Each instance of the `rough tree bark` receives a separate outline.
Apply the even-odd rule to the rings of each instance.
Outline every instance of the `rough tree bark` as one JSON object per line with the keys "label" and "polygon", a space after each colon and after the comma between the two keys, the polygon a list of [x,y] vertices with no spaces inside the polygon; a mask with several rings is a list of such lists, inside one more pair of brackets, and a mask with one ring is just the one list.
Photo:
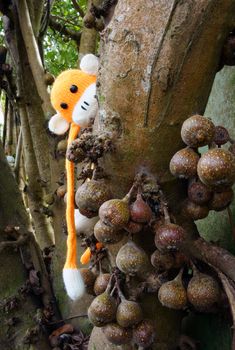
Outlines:
{"label": "rough tree bark", "polygon": [[[0,204],[1,208],[0,219],[0,273],[1,277],[0,300],[0,321],[1,325],[0,332],[0,348],[12,350],[25,350],[30,349],[34,350],[49,349],[48,340],[38,328],[37,321],[32,315],[36,315],[39,304],[36,303],[33,294],[26,294],[23,297],[22,291],[28,276],[28,270],[29,266],[39,272],[44,291],[41,300],[45,307],[49,307],[53,301],[47,273],[38,247],[32,234],[28,232],[29,223],[27,214],[25,210],[17,184],[7,163],[2,147],[0,145],[0,164],[1,168],[0,177]],[[18,239],[20,234],[26,235],[22,238],[22,242],[18,247],[14,240],[7,241],[6,227],[20,227],[15,239]],[[32,343],[29,343],[31,333]],[[34,330],[35,337],[32,336]]]}
{"label": "rough tree bark", "polygon": [[[221,1],[202,0],[198,1],[162,1],[154,2],[150,0],[133,2],[119,0],[113,18],[103,35],[99,96],[100,106],[100,128],[118,134],[116,153],[104,160],[104,167],[110,178],[110,183],[116,196],[121,198],[126,193],[137,171],[144,169],[157,177],[168,199],[171,210],[177,215],[179,204],[185,195],[180,184],[172,178],[169,172],[169,160],[176,151],[182,147],[180,136],[180,128],[183,121],[192,114],[204,112],[219,61],[221,48],[225,38],[234,25],[233,12],[235,8],[235,2],[231,0]],[[168,349],[175,346],[179,330],[179,319],[173,317],[173,313],[161,312],[155,297],[145,303],[147,315],[155,321],[159,339],[152,349]],[[100,330],[95,328],[91,337],[89,349],[115,349],[104,339]],[[193,227],[189,221],[186,228]]]}

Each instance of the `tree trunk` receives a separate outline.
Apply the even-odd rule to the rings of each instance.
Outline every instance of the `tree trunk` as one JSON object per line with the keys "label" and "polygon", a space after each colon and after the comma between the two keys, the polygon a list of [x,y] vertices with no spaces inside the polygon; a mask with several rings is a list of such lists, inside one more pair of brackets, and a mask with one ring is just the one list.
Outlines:
{"label": "tree trunk", "polygon": [[[182,147],[180,129],[183,121],[192,114],[199,113],[203,115],[220,58],[221,48],[226,37],[233,26],[235,3],[231,0],[213,2],[208,0],[192,1],[160,1],[156,3],[150,0],[133,2],[120,0],[115,9],[114,17],[105,31],[103,37],[101,61],[101,71],[99,80],[100,128],[117,135],[116,150],[115,154],[106,158],[104,163],[105,170],[109,176],[113,191],[117,197],[122,198],[128,190],[136,173],[141,170],[151,173],[158,179],[167,197],[172,212],[177,215],[179,204],[185,195],[180,182],[173,179],[169,171],[169,161],[173,154]],[[150,296],[144,303],[146,315],[155,321],[158,337],[152,349],[170,349],[175,347],[180,331],[180,319],[182,315],[163,309],[158,305],[156,296]],[[115,348],[108,344],[100,330],[95,328],[91,336],[89,349]]]}
{"label": "tree trunk", "polygon": [[[37,309],[39,306],[31,293],[23,295],[23,290],[28,276],[29,268],[35,268],[41,276],[40,280],[45,288],[42,298],[44,306],[49,306],[52,300],[49,286],[50,295],[48,300],[48,277],[44,267],[42,258],[38,252],[38,248],[33,236],[28,233],[28,217],[22,202],[21,195],[18,189],[10,168],[6,161],[2,147],[0,147],[0,164],[1,168],[0,177],[0,203],[1,207],[0,220],[0,270],[1,280],[0,297],[1,301],[0,308],[0,321],[1,325],[0,332],[0,348],[11,350],[24,350],[31,349],[33,350],[50,349],[47,338],[43,334],[37,322],[36,317]],[[7,239],[6,227],[16,227],[20,227],[17,236],[24,234],[26,238],[24,244],[17,246],[12,239],[8,242]],[[9,243],[9,248],[3,246]],[[36,334],[32,337],[33,330]]]}

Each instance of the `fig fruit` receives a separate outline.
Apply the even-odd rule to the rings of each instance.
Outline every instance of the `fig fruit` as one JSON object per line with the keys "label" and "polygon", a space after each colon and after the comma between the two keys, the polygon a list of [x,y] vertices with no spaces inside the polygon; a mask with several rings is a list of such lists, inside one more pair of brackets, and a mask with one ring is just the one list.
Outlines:
{"label": "fig fruit", "polygon": [[182,126],[181,131],[181,137],[185,144],[186,144],[191,147],[196,148],[204,146],[209,144],[212,142],[215,132],[215,127],[212,121],[209,119],[200,115],[194,115],[189,118],[185,120]]}
{"label": "fig fruit", "polygon": [[100,242],[104,244],[112,244],[121,241],[124,235],[124,231],[116,230],[116,229],[112,227],[107,225],[101,221],[99,220],[96,224],[94,228],[94,234],[97,240]]}
{"label": "fig fruit", "polygon": [[187,304],[187,294],[182,282],[182,271],[180,271],[180,272],[176,277],[174,280],[166,282],[167,283],[162,284],[158,292],[158,298],[162,305],[172,309],[179,310],[184,308]]}
{"label": "fig fruit", "polygon": [[171,223],[167,223],[169,224],[164,224],[156,228],[155,235],[155,244],[158,249],[162,251],[171,250],[175,250],[179,248],[186,238],[186,231],[181,226]]}
{"label": "fig fruit", "polygon": [[175,177],[184,178],[189,178],[194,177],[197,173],[197,166],[199,159],[199,155],[192,149],[188,147],[185,147],[187,148],[182,149],[175,153],[173,157],[171,158],[169,167],[171,172]]}
{"label": "fig fruit", "polygon": [[149,261],[148,256],[143,249],[137,246],[134,242],[130,241],[121,247],[117,255],[116,260],[116,264],[119,269],[124,273],[130,275],[136,275],[136,274],[140,275],[144,273],[149,269],[150,265]]}
{"label": "fig fruit", "polygon": [[106,290],[105,292],[97,296],[92,302],[88,309],[88,317],[91,323],[97,327],[101,327],[108,323],[112,322],[115,319],[116,313],[117,308],[116,301]]}
{"label": "fig fruit", "polygon": [[143,318],[143,313],[139,303],[133,301],[125,300],[126,299],[122,300],[117,309],[116,319],[118,324],[123,327],[131,327],[139,323]]}
{"label": "fig fruit", "polygon": [[103,203],[112,197],[111,191],[110,190],[105,182],[101,180],[95,180],[91,179],[93,180],[87,181],[80,186],[76,192],[75,199],[78,208],[82,215],[88,216],[87,215],[88,211],[89,213],[89,217],[93,216],[97,216],[98,212],[99,209],[102,204]]}
{"label": "fig fruit", "polygon": [[115,323],[112,323],[108,324],[102,328],[104,334],[107,340],[113,344],[119,346],[117,345],[122,345],[127,344],[131,341],[132,337],[132,330],[121,327],[119,324]]}
{"label": "fig fruit", "polygon": [[198,175],[201,181],[206,185],[213,188],[218,188],[226,186],[230,186],[234,183],[235,179],[235,158],[233,154],[229,151],[224,149],[219,148],[215,148],[209,150],[202,155],[198,163],[197,169]]}
{"label": "fig fruit", "polygon": [[101,221],[107,225],[114,227],[118,229],[122,229],[128,223],[130,216],[128,201],[124,199],[112,199],[107,201],[102,204],[99,210],[99,216]]}

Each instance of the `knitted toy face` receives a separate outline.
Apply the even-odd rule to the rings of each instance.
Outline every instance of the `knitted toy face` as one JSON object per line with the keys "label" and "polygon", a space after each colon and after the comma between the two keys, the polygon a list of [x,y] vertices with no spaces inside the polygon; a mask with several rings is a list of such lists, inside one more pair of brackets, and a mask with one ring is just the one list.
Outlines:
{"label": "knitted toy face", "polygon": [[67,131],[71,122],[72,122],[83,127],[87,126],[92,118],[94,118],[97,111],[98,106],[96,98],[96,76],[98,64],[98,60],[94,55],[88,54],[82,60],[80,66],[81,70],[75,69],[69,70],[62,73],[56,79],[51,91],[51,101],[53,106],[58,113],[52,117],[49,122],[49,129],[54,133],[60,135]]}

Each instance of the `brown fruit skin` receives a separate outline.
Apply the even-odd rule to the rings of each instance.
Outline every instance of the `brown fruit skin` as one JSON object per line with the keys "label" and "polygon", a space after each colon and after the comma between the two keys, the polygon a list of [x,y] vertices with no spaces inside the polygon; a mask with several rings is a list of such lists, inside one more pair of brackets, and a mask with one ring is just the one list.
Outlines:
{"label": "brown fruit skin", "polygon": [[80,186],[76,192],[75,199],[78,208],[83,215],[90,217],[91,213],[93,213],[93,216],[96,216],[98,212],[99,208],[102,204],[103,203],[112,197],[110,190],[104,182],[95,180],[91,180],[86,182]]}
{"label": "brown fruit skin", "polygon": [[96,223],[96,224],[94,228],[94,234],[96,238],[100,243],[107,244],[111,244],[116,243],[122,240],[124,233],[123,231],[118,231],[114,228],[105,224],[100,220]]}
{"label": "brown fruit skin", "polygon": [[211,120],[207,118],[200,115],[195,115],[185,120],[182,126],[181,131],[181,137],[185,144],[189,145],[188,146],[196,148],[210,144],[213,139],[215,132],[215,127]]}
{"label": "brown fruit skin", "polygon": [[199,156],[195,151],[190,148],[186,147],[186,148],[182,149],[175,153],[170,162],[170,171],[175,177],[184,178],[189,178],[194,177],[197,173],[197,165],[199,160]]}
{"label": "brown fruit skin", "polygon": [[122,345],[127,344],[131,341],[132,337],[132,330],[128,329],[126,329],[115,323],[110,323],[102,328],[104,334],[108,341],[115,345]]}
{"label": "brown fruit skin", "polygon": [[96,278],[96,277],[92,271],[90,269],[86,268],[80,268],[79,270],[81,273],[86,289],[89,294],[94,294],[93,288]]}
{"label": "brown fruit skin", "polygon": [[93,300],[88,309],[88,317],[91,323],[98,327],[101,327],[108,323],[113,321],[115,319],[117,306],[116,303],[115,299],[106,292],[103,293],[99,295]]}
{"label": "brown fruit skin", "polygon": [[99,214],[100,220],[104,222],[105,224],[109,225],[118,229],[124,228],[127,224],[129,220],[130,216],[130,213],[128,203],[124,200],[116,199],[112,199],[107,201],[102,204],[99,210]]}
{"label": "brown fruit skin", "polygon": [[151,256],[151,263],[155,268],[158,272],[166,271],[174,267],[174,264],[175,260],[173,255],[169,252],[162,252],[158,250],[155,250],[153,254]]}
{"label": "brown fruit skin", "polygon": [[175,224],[169,223],[170,224],[166,224],[162,225],[156,229],[155,240],[155,244],[157,248],[161,251],[173,250],[177,250],[181,245],[186,238],[186,231],[180,226]]}
{"label": "brown fruit skin", "polygon": [[169,281],[163,284],[162,285],[159,289],[158,294],[158,298],[162,305],[172,309],[179,310],[184,308],[187,304],[187,294],[185,289],[182,284],[182,281],[179,281],[175,279],[173,281]]}
{"label": "brown fruit skin", "polygon": [[230,186],[234,183],[235,179],[235,157],[231,152],[224,149],[219,148],[215,148],[209,150],[202,155],[198,163],[197,169],[198,175],[201,181],[206,185],[213,188],[218,188],[226,186]]}
{"label": "brown fruit skin", "polygon": [[220,288],[216,280],[212,277],[208,275],[201,273],[197,273],[192,278],[189,283],[187,289],[187,296],[190,303],[194,306],[196,310],[201,311],[209,311],[214,305],[220,301]]}
{"label": "brown fruit skin", "polygon": [[141,275],[145,273],[149,270],[150,264],[148,257],[148,256],[143,249],[137,246],[134,242],[130,241],[121,247],[117,255],[116,260],[116,264],[117,266],[123,273],[134,276],[135,275]]}
{"label": "brown fruit skin", "polygon": [[66,154],[67,146],[67,140],[63,139],[64,140],[59,141],[57,145],[57,151],[60,155],[64,155]]}
{"label": "brown fruit skin", "polygon": [[67,187],[66,185],[62,185],[58,187],[56,191],[56,195],[60,198],[63,198],[65,195],[67,191]]}
{"label": "brown fruit skin", "polygon": [[152,322],[149,320],[142,320],[133,330],[133,341],[139,346],[145,348],[147,348],[151,346],[155,340],[156,336],[156,332]]}
{"label": "brown fruit skin", "polygon": [[205,205],[199,205],[195,203],[188,200],[187,200],[183,203],[183,207],[182,211],[184,214],[184,215],[188,216],[194,220],[195,221],[207,217],[209,213],[209,207]]}
{"label": "brown fruit skin", "polygon": [[142,229],[143,228],[143,224],[135,222],[130,220],[126,226],[125,225],[125,230],[130,233],[133,234],[139,233]]}
{"label": "brown fruit skin", "polygon": [[219,146],[220,146],[227,143],[229,141],[230,137],[228,131],[225,127],[221,126],[216,126],[215,129],[215,133],[213,141]]}
{"label": "brown fruit skin", "polygon": [[209,204],[209,208],[212,210],[219,211],[221,211],[228,207],[231,203],[233,201],[234,193],[232,189],[233,188],[228,188],[228,190],[221,192],[217,193],[215,192]]}
{"label": "brown fruit skin", "polygon": [[143,314],[142,310],[140,306],[137,302],[126,300],[122,300],[117,309],[116,319],[118,324],[122,327],[131,327],[139,323],[143,318]]}
{"label": "brown fruit skin", "polygon": [[148,204],[143,200],[141,194],[138,193],[137,196],[136,200],[130,207],[130,217],[132,221],[139,223],[147,223],[151,220],[152,216],[152,211]]}
{"label": "brown fruit skin", "polygon": [[96,279],[94,285],[94,291],[96,295],[99,295],[103,293],[106,289],[108,285],[111,275],[112,274],[106,273],[102,273],[104,274],[100,274]]}
{"label": "brown fruit skin", "polygon": [[208,203],[212,196],[212,192],[206,185],[199,181],[197,181],[189,184],[188,189],[188,199],[196,204],[201,205],[207,203]]}

